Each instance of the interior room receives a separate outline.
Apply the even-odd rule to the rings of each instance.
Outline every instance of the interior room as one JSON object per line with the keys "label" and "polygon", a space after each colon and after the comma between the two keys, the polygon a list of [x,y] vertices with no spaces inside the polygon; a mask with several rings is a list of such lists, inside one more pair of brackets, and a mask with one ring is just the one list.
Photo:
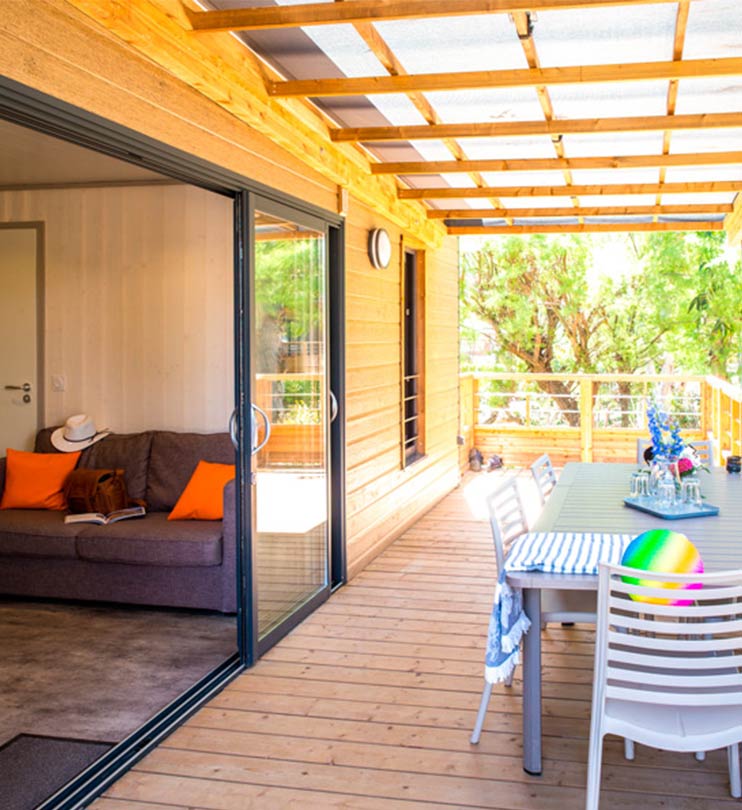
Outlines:
{"label": "interior room", "polygon": [[[231,506],[222,519],[166,520],[200,460],[221,468],[235,462],[227,427],[234,402],[233,325],[233,203],[230,198],[179,182],[76,145],[0,120],[0,336],[0,453],[36,451],[74,462],[77,454],[60,452],[58,436],[72,438],[70,417],[82,415],[95,432],[85,440],[77,466],[124,468],[129,497],[146,503],[147,516],[106,526],[64,524],[56,511],[54,529],[41,509],[0,507],[0,769],[4,807],[33,808],[237,653],[236,541],[233,484],[225,490]],[[1,474],[7,495],[11,469],[4,465]],[[109,529],[105,544],[94,533]],[[184,555],[174,566],[165,558]]]}

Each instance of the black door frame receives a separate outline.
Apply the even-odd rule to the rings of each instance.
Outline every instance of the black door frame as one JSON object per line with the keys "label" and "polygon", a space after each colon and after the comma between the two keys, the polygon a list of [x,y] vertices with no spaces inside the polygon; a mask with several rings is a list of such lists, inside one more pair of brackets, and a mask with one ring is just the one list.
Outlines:
{"label": "black door frame", "polygon": [[[236,173],[0,75],[0,118],[234,199],[235,398],[240,436],[250,436],[248,404],[239,398],[249,378],[249,353],[242,350],[247,344],[239,340],[246,334],[250,290],[245,281],[251,278],[250,250],[246,240],[253,195],[258,195],[323,219],[329,225],[330,245],[336,257],[330,308],[330,338],[334,343],[330,363],[330,384],[338,399],[340,410],[331,430],[332,453],[333,553],[332,587],[337,587],[346,580],[344,502],[345,473],[344,430],[345,359],[344,354],[344,218],[303,200],[295,198]],[[244,598],[238,599],[238,651],[40,806],[40,810],[64,810],[81,807],[102,792],[238,674],[255,662],[258,652]],[[252,572],[247,535],[251,522],[248,470],[243,469],[238,453],[237,469],[238,493],[237,514],[238,528],[237,581],[238,595],[245,597],[246,576]]]}

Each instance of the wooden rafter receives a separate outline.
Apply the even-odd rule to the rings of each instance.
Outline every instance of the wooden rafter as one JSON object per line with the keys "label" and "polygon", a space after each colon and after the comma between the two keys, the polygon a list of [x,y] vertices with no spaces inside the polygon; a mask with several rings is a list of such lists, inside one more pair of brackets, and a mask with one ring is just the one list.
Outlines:
{"label": "wooden rafter", "polygon": [[626,216],[645,215],[712,214],[728,213],[734,209],[730,202],[726,204],[611,206],[592,206],[545,208],[503,208],[465,209],[428,209],[428,217],[432,219],[481,219],[504,218],[538,218],[580,216]]}
{"label": "wooden rafter", "polygon": [[252,7],[198,12],[185,8],[185,12],[194,32],[209,32],[271,29],[347,23],[369,23],[390,20],[413,19],[498,13],[575,9],[582,10],[591,8],[617,6],[637,7],[651,3],[674,2],[678,0],[457,0],[447,3],[436,0],[350,0],[342,3],[309,3],[285,6]]}
{"label": "wooden rafter", "polygon": [[[690,0],[679,0],[677,12],[673,45],[673,60],[678,61],[682,60],[690,6]],[[667,116],[673,118],[675,114],[678,89],[678,79],[671,79],[669,83],[667,101]],[[669,154],[672,136],[671,128],[667,128],[663,134],[663,141],[662,154]],[[665,182],[667,171],[665,166],[660,171],[659,180]],[[656,201],[659,205],[662,195],[658,195]]]}
{"label": "wooden rafter", "polygon": [[723,113],[571,119],[544,120],[421,125],[383,126],[334,129],[330,131],[331,139],[337,142],[383,142],[451,138],[489,138],[545,135],[554,137],[567,134],[606,134],[610,133],[677,130],[698,130],[742,127],[742,112]]}
{"label": "wooden rafter", "polygon": [[742,74],[742,57],[726,58],[579,66],[445,73],[330,79],[314,79],[283,81],[267,81],[267,88],[270,95],[277,97],[332,97],[420,91],[425,92],[480,88],[514,87],[675,79],[738,75]]}
{"label": "wooden rafter", "polygon": [[477,188],[440,187],[436,188],[400,188],[398,192],[400,199],[469,199],[494,197],[513,198],[529,197],[600,196],[633,195],[665,193],[670,194],[697,194],[704,193],[737,192],[742,189],[742,181],[710,181],[708,182],[666,183],[605,184],[565,186],[508,186]]}
{"label": "wooden rafter", "polygon": [[633,155],[601,157],[501,159],[461,161],[418,161],[377,163],[370,166],[373,175],[395,174],[400,175],[461,173],[470,171],[493,172],[604,169],[624,169],[635,168],[742,164],[742,151],[728,152],[689,153],[665,155]]}
{"label": "wooden rafter", "polygon": [[712,231],[723,230],[724,226],[721,221],[699,221],[658,222],[654,223],[602,223],[598,224],[588,223],[533,225],[479,226],[450,226],[447,231],[451,235],[502,235],[544,233],[596,233],[637,231],[635,232],[668,231]]}

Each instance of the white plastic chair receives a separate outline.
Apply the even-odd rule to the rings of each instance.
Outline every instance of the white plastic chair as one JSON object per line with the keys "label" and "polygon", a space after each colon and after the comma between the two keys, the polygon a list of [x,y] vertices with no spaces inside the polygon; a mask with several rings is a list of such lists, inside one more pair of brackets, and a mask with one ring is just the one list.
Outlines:
{"label": "white plastic chair", "polygon": [[[673,575],[602,564],[600,570],[591,727],[590,732],[586,810],[598,810],[603,736],[615,734],[652,747],[675,751],[698,752],[727,747],[731,795],[736,798],[742,796],[738,743],[742,738],[742,671],[742,570],[718,574]],[[685,591],[694,602],[690,605],[646,604],[648,598],[667,597],[668,591],[658,584],[664,582],[679,586],[700,582],[701,588]],[[636,577],[652,578],[641,585]],[[631,600],[630,594],[646,601]]]}
{"label": "white plastic chair", "polygon": [[[507,552],[513,540],[519,535],[529,531],[526,515],[516,478],[512,476],[492,492],[486,499],[494,545],[498,574],[503,570]],[[548,589],[542,591],[541,606],[542,606],[541,623],[542,630],[549,623],[595,622],[595,593],[588,591],[561,591]],[[472,744],[478,744],[491,693],[493,684],[485,680],[476,721],[470,740]],[[512,675],[504,684],[509,687],[512,683]]]}
{"label": "white plastic chair", "polygon": [[538,491],[542,506],[545,505],[547,498],[557,484],[557,478],[548,454],[543,454],[529,467]]}
{"label": "white plastic chair", "polygon": [[[701,462],[710,468],[716,466],[714,462],[713,440],[709,439],[689,442],[688,444],[694,448]],[[644,464],[644,451],[653,443],[648,439],[637,438],[637,463]]]}

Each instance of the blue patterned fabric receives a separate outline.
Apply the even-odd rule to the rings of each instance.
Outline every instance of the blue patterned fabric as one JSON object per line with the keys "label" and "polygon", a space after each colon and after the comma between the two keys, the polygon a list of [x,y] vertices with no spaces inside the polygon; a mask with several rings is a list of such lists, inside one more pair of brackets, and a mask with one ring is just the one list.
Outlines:
{"label": "blue patterned fabric", "polygon": [[485,663],[485,679],[491,683],[507,681],[520,659],[519,646],[523,636],[529,629],[531,624],[523,609],[520,589],[510,587],[506,578],[507,572],[526,571],[541,571],[546,573],[597,574],[599,562],[619,563],[625,549],[633,539],[633,535],[581,532],[531,532],[518,536],[512,544],[497,586],[489,627]]}

